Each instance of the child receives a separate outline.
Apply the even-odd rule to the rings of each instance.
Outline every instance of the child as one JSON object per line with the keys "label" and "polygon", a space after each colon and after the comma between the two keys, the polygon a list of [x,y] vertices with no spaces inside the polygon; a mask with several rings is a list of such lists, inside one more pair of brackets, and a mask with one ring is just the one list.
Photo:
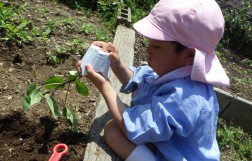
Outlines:
{"label": "child", "polygon": [[114,73],[123,85],[121,91],[125,93],[133,93],[131,104],[131,108],[125,108],[117,94],[111,86],[109,81],[94,71],[90,65],[85,66],[88,74],[87,78],[91,80],[99,90],[105,100],[113,119],[107,123],[105,127],[104,138],[107,143],[123,160],[132,161],[218,161],[220,156],[218,145],[216,139],[216,130],[219,107],[215,93],[212,85],[225,86],[229,85],[229,80],[226,74],[214,52],[215,48],[222,36],[224,31],[224,20],[220,8],[214,0],[160,0],[155,6],[147,17],[134,24],[135,30],[149,39],[149,44],[147,50],[148,66],[126,68],[120,61],[117,48],[112,43],[98,42],[92,43],[110,52],[111,67]]}

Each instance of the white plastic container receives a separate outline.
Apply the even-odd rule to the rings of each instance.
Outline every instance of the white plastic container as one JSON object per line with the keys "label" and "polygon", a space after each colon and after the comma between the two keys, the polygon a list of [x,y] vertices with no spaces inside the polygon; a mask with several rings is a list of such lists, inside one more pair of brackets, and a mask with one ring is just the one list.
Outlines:
{"label": "white plastic container", "polygon": [[84,56],[83,57],[81,61],[81,66],[82,74],[83,76],[87,75],[87,73],[85,69],[85,65],[88,64],[92,66],[96,72],[97,72],[101,73],[104,77],[108,78],[108,74],[110,63],[109,57],[109,53],[107,52],[101,51],[103,50],[99,47],[94,45],[91,45],[88,49]]}

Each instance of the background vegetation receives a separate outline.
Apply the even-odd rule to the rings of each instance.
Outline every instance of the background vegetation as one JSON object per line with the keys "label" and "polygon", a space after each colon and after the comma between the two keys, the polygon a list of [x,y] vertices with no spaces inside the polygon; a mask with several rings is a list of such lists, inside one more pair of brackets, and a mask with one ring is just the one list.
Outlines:
{"label": "background vegetation", "polygon": [[[35,38],[38,38],[45,42],[54,33],[55,29],[61,26],[67,26],[70,31],[73,27],[71,25],[75,23],[73,19],[64,19],[60,21],[52,20],[48,20],[47,25],[43,28],[35,25],[29,20],[23,17],[22,14],[26,8],[25,4],[18,7],[9,5],[8,3],[0,2],[0,41],[4,41],[8,45],[13,45],[14,42],[20,47],[24,44],[29,44],[33,42]],[[61,3],[63,3],[75,9],[84,11],[88,14],[99,14],[103,20],[107,22],[107,28],[102,31],[95,30],[96,26],[91,23],[83,23],[79,30],[83,33],[88,34],[95,34],[97,40],[109,41],[108,30],[115,30],[117,12],[119,7],[123,7],[127,6],[131,8],[132,12],[132,21],[133,23],[147,15],[151,9],[158,0],[143,0],[145,1],[133,0],[118,1],[112,0],[57,0]],[[251,22],[249,21],[250,17],[247,16],[247,12],[250,8],[249,2],[243,1],[243,8],[240,10],[227,8],[224,0],[218,2],[219,3],[223,11],[226,23],[226,27],[225,34],[218,48],[232,51],[238,54],[244,55],[248,50],[252,51],[252,31]],[[220,119],[217,134],[221,151],[227,153],[228,159],[236,161],[238,160],[245,161],[252,160],[252,138],[250,133],[244,133],[242,129],[236,127]],[[70,51],[71,52],[80,53],[87,48],[88,45],[79,39],[75,39],[68,43],[67,47],[61,46],[55,47],[55,49],[47,52],[48,58],[48,62],[55,64],[60,63],[63,55]],[[251,56],[245,61],[248,65],[252,66]],[[44,14],[48,12],[45,8],[41,8],[39,13]],[[1,61],[0,63],[0,69],[1,67]]]}

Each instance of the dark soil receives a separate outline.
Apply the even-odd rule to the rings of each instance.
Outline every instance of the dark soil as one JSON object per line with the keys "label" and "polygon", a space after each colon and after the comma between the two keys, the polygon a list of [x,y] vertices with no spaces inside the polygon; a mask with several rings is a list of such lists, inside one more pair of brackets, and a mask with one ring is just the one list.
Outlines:
{"label": "dark soil", "polygon": [[[99,99],[99,93],[87,79],[82,79],[88,87],[89,91],[89,96],[85,97],[77,93],[74,87],[71,84],[67,105],[73,104],[76,106],[76,110],[81,117],[78,121],[78,133],[73,133],[70,129],[68,122],[63,118],[53,119],[48,106],[44,100],[40,103],[25,111],[22,110],[22,100],[29,85],[33,83],[42,84],[49,77],[55,75],[66,75],[68,71],[75,70],[75,64],[81,57],[81,53],[69,51],[60,64],[55,64],[48,62],[48,57],[46,53],[49,51],[55,51],[55,46],[60,46],[74,39],[78,38],[82,40],[87,44],[93,42],[95,38],[94,34],[87,36],[79,31],[79,26],[88,19],[88,23],[93,23],[98,25],[102,29],[102,24],[98,18],[94,16],[90,17],[86,17],[83,12],[70,9],[69,7],[55,1],[16,1],[11,5],[18,6],[26,4],[26,9],[24,16],[28,19],[33,21],[35,25],[43,28],[49,19],[61,20],[65,18],[72,18],[75,22],[71,31],[65,26],[56,27],[52,35],[47,41],[43,41],[37,38],[30,44],[17,45],[16,42],[0,42],[0,61],[3,65],[0,69],[0,151],[0,160],[9,161],[44,161],[49,159],[53,152],[53,147],[59,143],[64,143],[68,145],[69,151],[62,160],[80,161],[83,160],[86,145],[89,135],[89,131],[95,110],[97,100]],[[55,93],[55,99],[61,106],[64,102],[66,88]],[[44,17],[39,10],[44,9],[48,11]]]}
{"label": "dark soil", "polygon": [[[74,88],[70,88],[70,93],[68,97],[68,104],[74,103],[77,109],[81,116],[78,121],[78,133],[73,133],[70,129],[68,122],[64,118],[53,119],[45,100],[24,112],[22,109],[22,100],[26,91],[28,86],[33,83],[42,84],[49,77],[53,75],[65,75],[71,70],[75,70],[75,64],[81,57],[81,52],[69,51],[60,64],[52,64],[48,63],[48,57],[46,54],[48,51],[55,50],[55,46],[67,44],[68,41],[77,38],[83,39],[86,43],[90,43],[95,40],[95,33],[87,35],[79,31],[77,26],[84,22],[96,24],[97,28],[103,28],[103,23],[94,15],[86,14],[86,13],[71,9],[69,7],[55,1],[17,1],[12,3],[17,6],[26,3],[26,10],[24,16],[28,19],[32,20],[37,26],[43,27],[48,19],[52,19],[59,20],[63,18],[73,18],[75,21],[71,30],[65,26],[61,26],[56,28],[52,36],[46,42],[36,38],[31,44],[18,45],[14,42],[0,42],[0,61],[3,65],[0,69],[0,143],[0,160],[9,161],[44,161],[49,159],[53,152],[53,147],[59,143],[64,143],[68,145],[69,151],[62,160],[80,161],[83,160],[86,145],[89,137],[88,133],[91,125],[95,110],[96,104],[100,98],[98,92],[90,82],[83,78],[89,90],[89,96],[84,97],[77,93]],[[252,99],[252,71],[251,67],[241,62],[245,58],[228,53],[224,53],[221,60],[231,79],[231,87],[224,89],[236,95],[242,97],[251,101]],[[146,48],[141,37],[137,34],[136,38],[135,55],[135,60],[134,64],[138,66],[146,59],[145,52]],[[66,88],[54,94],[60,105],[64,103],[65,94]],[[38,11],[43,8],[48,11],[44,16]],[[113,33],[111,32],[109,37],[113,38]]]}

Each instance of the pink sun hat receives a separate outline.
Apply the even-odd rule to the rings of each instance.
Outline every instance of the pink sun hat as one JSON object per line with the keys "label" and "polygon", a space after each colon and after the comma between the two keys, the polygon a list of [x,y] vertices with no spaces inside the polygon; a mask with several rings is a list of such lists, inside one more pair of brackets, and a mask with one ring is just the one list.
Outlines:
{"label": "pink sun hat", "polygon": [[215,0],[160,0],[154,7],[149,15],[136,23],[133,26],[135,30],[144,36],[151,39],[165,41],[176,41],[190,48],[195,48],[195,56],[191,75],[191,79],[202,82],[219,86],[229,86],[229,79],[218,59],[214,52],[216,47],[223,35],[224,31],[224,19],[221,10]]}

